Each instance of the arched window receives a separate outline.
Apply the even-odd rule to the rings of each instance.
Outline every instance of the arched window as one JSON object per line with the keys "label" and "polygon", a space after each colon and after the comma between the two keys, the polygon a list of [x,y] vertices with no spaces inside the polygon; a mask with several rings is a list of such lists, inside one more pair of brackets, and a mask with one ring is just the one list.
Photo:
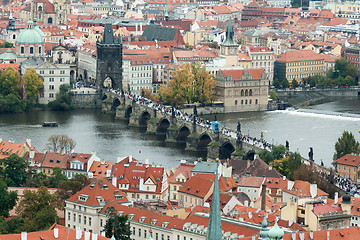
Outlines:
{"label": "arched window", "polygon": [[245,104],[247,104],[247,100],[245,100]]}
{"label": "arched window", "polygon": [[53,22],[53,20],[50,16],[48,19],[48,24],[52,24]]}
{"label": "arched window", "polygon": [[43,11],[42,10],[42,6],[39,6],[38,9],[39,12]]}
{"label": "arched window", "polygon": [[21,47],[21,54],[24,54],[24,47]]}
{"label": "arched window", "polygon": [[111,63],[108,63],[107,68],[108,72],[111,72],[112,70],[112,68]]}
{"label": "arched window", "polygon": [[34,48],[32,47],[30,47],[30,54],[33,54],[34,52]]}
{"label": "arched window", "polygon": [[241,100],[241,105],[243,105],[243,100]]}
{"label": "arched window", "polygon": [[239,104],[238,103],[237,99],[236,101],[235,99],[235,105]]}
{"label": "arched window", "polygon": [[249,103],[250,104],[252,104],[252,100],[250,98]]}
{"label": "arched window", "polygon": [[255,104],[258,104],[258,99],[256,99],[255,102]]}
{"label": "arched window", "polygon": [[249,96],[252,96],[252,89],[250,89],[249,92]]}
{"label": "arched window", "polygon": [[241,96],[244,96],[244,90],[241,90]]}
{"label": "arched window", "polygon": [[43,48],[39,47],[39,54],[41,54],[42,49]]}
{"label": "arched window", "polygon": [[246,88],[245,92],[245,96],[248,96],[248,90]]}

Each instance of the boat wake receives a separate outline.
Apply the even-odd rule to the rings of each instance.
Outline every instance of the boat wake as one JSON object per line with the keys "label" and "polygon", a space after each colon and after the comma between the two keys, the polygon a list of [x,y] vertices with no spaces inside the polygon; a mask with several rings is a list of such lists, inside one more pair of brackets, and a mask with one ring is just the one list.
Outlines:
{"label": "boat wake", "polygon": [[338,119],[354,121],[360,121],[360,115],[358,114],[335,112],[319,110],[309,109],[299,109],[289,108],[285,110],[278,110],[274,112],[278,112],[292,114],[302,116],[309,116],[325,118],[332,119]]}

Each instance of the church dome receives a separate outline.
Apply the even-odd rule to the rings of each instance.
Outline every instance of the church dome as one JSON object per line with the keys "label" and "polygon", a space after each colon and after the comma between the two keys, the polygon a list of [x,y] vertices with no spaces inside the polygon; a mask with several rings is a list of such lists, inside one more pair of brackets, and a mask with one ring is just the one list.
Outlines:
{"label": "church dome", "polygon": [[284,231],[278,226],[277,221],[275,221],[275,225],[268,231],[268,237],[272,240],[278,240],[282,239],[282,238],[284,235]]}
{"label": "church dome", "polygon": [[19,34],[16,40],[16,43],[23,44],[42,44],[44,43],[41,33],[40,35],[41,30],[39,29],[35,29],[31,26],[32,22],[33,21],[29,21],[28,24],[29,27],[25,29],[22,30]]}

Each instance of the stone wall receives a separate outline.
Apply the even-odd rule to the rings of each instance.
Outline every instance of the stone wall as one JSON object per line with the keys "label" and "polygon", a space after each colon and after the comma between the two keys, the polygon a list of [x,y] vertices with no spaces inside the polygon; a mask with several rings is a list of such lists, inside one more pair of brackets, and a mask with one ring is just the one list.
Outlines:
{"label": "stone wall", "polygon": [[[217,113],[225,113],[224,107],[213,107],[210,106],[206,107],[197,107],[197,112],[199,116],[202,115],[212,114]],[[192,108],[182,108],[181,111],[188,114],[193,114],[194,109]]]}
{"label": "stone wall", "polygon": [[79,108],[101,108],[102,104],[102,100],[100,95],[98,94],[74,94],[72,98],[72,105],[73,105]]}

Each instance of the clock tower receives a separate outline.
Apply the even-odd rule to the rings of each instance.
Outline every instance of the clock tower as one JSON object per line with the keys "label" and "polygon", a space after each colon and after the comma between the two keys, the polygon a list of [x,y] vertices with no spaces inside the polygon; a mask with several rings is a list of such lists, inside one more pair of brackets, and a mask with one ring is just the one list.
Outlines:
{"label": "clock tower", "polygon": [[220,56],[225,57],[226,59],[226,63],[227,65],[236,66],[238,65],[238,59],[239,45],[233,40],[234,34],[234,30],[232,26],[231,19],[232,18],[229,18],[229,22],[227,27],[226,30],[226,38],[224,42],[220,45]]}

